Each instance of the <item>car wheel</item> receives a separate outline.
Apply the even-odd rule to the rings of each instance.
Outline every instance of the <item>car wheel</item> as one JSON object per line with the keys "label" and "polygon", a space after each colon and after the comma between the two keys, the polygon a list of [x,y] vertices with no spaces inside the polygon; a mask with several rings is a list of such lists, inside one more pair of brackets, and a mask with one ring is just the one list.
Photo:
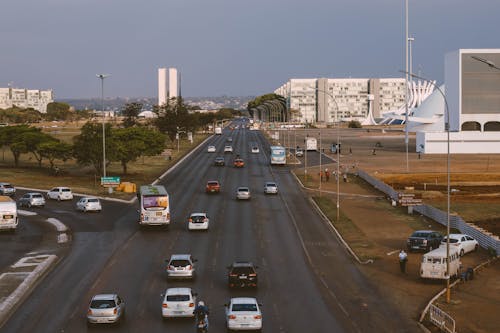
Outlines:
{"label": "car wheel", "polygon": [[32,206],[31,203],[28,203],[27,206],[29,208],[33,207]]}
{"label": "car wheel", "polygon": [[57,198],[58,201],[61,201],[61,197],[59,195]]}
{"label": "car wheel", "polygon": [[477,251],[479,246],[478,245],[477,243],[474,248],[474,251]]}
{"label": "car wheel", "polygon": [[460,255],[461,257],[464,256],[465,252],[464,253],[464,249],[461,249],[460,251]]}
{"label": "car wheel", "polygon": [[84,213],[88,212],[87,211],[86,207],[84,207],[83,210]]}

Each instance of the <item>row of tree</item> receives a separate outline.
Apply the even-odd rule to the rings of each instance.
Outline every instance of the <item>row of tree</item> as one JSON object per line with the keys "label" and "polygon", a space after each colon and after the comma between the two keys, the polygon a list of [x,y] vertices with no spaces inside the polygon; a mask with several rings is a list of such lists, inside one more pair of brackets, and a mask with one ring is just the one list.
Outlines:
{"label": "row of tree", "polygon": [[51,121],[55,120],[72,121],[83,119],[90,119],[92,116],[92,112],[88,110],[76,111],[67,103],[53,102],[47,105],[46,113],[42,113],[32,108],[21,108],[16,106],[6,109],[0,109],[0,122],[5,123],[23,124],[28,123],[37,123],[41,121]]}

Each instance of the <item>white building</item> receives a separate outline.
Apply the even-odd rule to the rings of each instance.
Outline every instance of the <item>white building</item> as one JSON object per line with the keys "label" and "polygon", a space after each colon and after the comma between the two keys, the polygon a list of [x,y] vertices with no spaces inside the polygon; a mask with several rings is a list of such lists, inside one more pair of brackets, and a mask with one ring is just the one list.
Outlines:
{"label": "white building", "polygon": [[403,78],[382,78],[378,79],[360,78],[346,78],[340,79],[314,78],[312,79],[291,79],[276,90],[275,93],[286,98],[289,108],[300,112],[297,121],[304,122],[322,122],[331,123],[337,121],[336,116],[341,121],[357,120],[363,123],[374,123],[373,118],[380,118],[383,112],[399,108],[405,101],[405,82]]}
{"label": "white building", "polygon": [[7,109],[16,106],[22,108],[32,108],[42,113],[47,113],[47,105],[52,102],[54,102],[54,96],[52,90],[33,90],[14,88],[8,87],[10,88],[0,88],[0,109]]}
{"label": "white building", "polygon": [[450,135],[450,153],[500,153],[500,49],[460,49],[449,53],[445,57],[445,85],[440,87],[441,92],[436,89],[433,94],[414,111],[413,116],[409,118],[409,131],[416,131],[416,151],[424,153],[436,153],[445,154],[448,150],[448,135],[445,129],[445,122],[449,113]]}
{"label": "white building", "polygon": [[180,96],[180,74],[176,68],[158,68],[158,105],[162,105],[166,104],[168,100],[172,98],[176,98]]}

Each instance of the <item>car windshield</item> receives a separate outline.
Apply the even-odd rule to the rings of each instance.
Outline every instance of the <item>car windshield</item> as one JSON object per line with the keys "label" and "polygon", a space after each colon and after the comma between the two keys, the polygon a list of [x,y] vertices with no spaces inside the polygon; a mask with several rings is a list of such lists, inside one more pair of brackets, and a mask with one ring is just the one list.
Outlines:
{"label": "car windshield", "polygon": [[207,185],[210,186],[217,186],[218,184],[218,182],[208,182]]}
{"label": "car windshield", "polygon": [[42,198],[44,197],[40,194],[34,194],[33,193],[32,198]]}
{"label": "car windshield", "polygon": [[[450,238],[449,243],[457,243],[459,240],[458,239]],[[445,237],[442,241],[443,243],[447,243],[447,239]]]}
{"label": "car windshield", "polygon": [[276,187],[276,184],[274,183],[267,183],[266,186],[271,187]]}
{"label": "car windshield", "polygon": [[205,216],[198,215],[196,216],[191,216],[192,221],[196,223],[200,223],[204,222]]}
{"label": "car windshield", "polygon": [[92,300],[90,307],[94,309],[105,309],[117,307],[114,300]]}
{"label": "car windshield", "polygon": [[13,188],[13,186],[9,184],[4,184],[3,187],[6,188]]}
{"label": "car windshield", "polygon": [[190,300],[190,296],[188,295],[167,295],[167,301],[176,302],[184,301],[188,301]]}
{"label": "car windshield", "polygon": [[255,304],[233,304],[232,309],[232,311],[257,311],[257,305]]}
{"label": "car windshield", "polygon": [[92,199],[88,199],[88,202],[97,203],[100,201],[98,199],[94,199],[90,198]]}
{"label": "car windshield", "polygon": [[170,265],[176,267],[185,267],[191,264],[190,263],[188,260],[182,260],[176,259],[178,260],[174,260],[170,261]]}
{"label": "car windshield", "polygon": [[62,189],[62,192],[71,192],[71,190],[67,188],[66,189]]}
{"label": "car windshield", "polygon": [[254,274],[255,272],[252,267],[234,267],[231,272],[232,274],[236,274],[240,275],[245,274],[245,275]]}
{"label": "car windshield", "polygon": [[416,232],[414,233],[413,233],[411,237],[426,238],[430,235],[429,233],[421,232]]}
{"label": "car windshield", "polygon": [[247,188],[240,188],[239,187],[238,192],[249,192],[249,189]]}

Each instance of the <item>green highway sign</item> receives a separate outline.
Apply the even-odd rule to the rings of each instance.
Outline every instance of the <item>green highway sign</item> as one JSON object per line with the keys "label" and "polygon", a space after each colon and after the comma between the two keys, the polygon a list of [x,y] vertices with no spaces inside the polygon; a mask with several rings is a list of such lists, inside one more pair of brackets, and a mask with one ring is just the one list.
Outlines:
{"label": "green highway sign", "polygon": [[101,185],[106,186],[118,186],[120,183],[120,177],[101,177]]}

